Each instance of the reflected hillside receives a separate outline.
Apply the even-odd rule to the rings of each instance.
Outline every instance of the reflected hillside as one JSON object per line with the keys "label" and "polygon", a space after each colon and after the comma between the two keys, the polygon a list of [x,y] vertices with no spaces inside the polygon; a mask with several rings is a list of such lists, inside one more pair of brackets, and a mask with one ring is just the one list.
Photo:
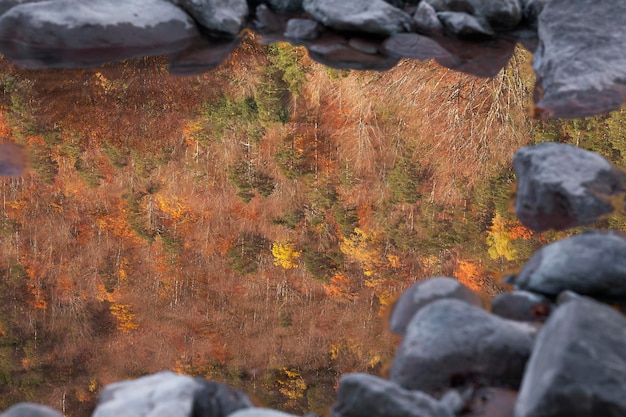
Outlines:
{"label": "reflected hillside", "polygon": [[[622,113],[580,121],[539,123],[527,117],[532,81],[527,56],[518,50],[508,67],[493,79],[481,79],[442,69],[431,63],[404,62],[386,73],[335,71],[313,63],[301,49],[284,45],[266,46],[246,42],[214,72],[182,79],[168,75],[165,62],[157,58],[128,61],[96,69],[35,71],[21,69],[4,60],[0,62],[0,136],[27,147],[31,168],[23,178],[2,178],[0,350],[1,409],[22,399],[45,402],[72,416],[88,416],[101,385],[167,368],[208,377],[244,388],[264,404],[289,411],[325,413],[339,374],[356,370],[382,373],[398,341],[387,332],[384,317],[396,295],[416,281],[436,275],[450,275],[482,293],[486,299],[500,291],[500,274],[522,263],[537,246],[555,238],[556,234],[535,235],[518,223],[509,207],[515,181],[509,164],[514,150],[533,141],[560,140],[597,150],[615,162],[623,164]],[[603,220],[619,227],[622,217]]]}

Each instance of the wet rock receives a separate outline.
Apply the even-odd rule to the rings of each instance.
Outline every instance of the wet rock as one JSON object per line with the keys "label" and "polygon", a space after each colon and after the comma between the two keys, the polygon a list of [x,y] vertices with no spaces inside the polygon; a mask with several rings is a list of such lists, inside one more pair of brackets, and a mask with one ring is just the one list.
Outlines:
{"label": "wet rock", "polygon": [[241,42],[241,38],[236,38],[232,40],[211,39],[204,37],[198,39],[190,46],[183,50],[169,56],[169,72],[174,75],[185,76],[198,75],[211,70],[220,65]]}
{"label": "wet rock", "polygon": [[541,41],[533,59],[533,66],[537,76],[536,103],[536,113],[540,116],[570,118],[574,118],[607,112],[619,108],[626,97],[626,55],[623,46],[626,42],[626,26],[623,21],[626,14],[626,2],[617,1],[599,3],[593,0],[551,0],[546,2],[538,20],[538,33]]}
{"label": "wet rock", "polygon": [[360,417],[364,416],[375,417],[453,417],[454,415],[449,409],[427,394],[417,391],[408,391],[394,383],[368,374],[360,373],[346,374],[340,380],[338,393],[335,403],[330,411],[331,417]]}
{"label": "wet rock", "polygon": [[12,406],[6,410],[2,413],[0,413],[0,417],[62,417],[61,413],[49,407],[37,404],[29,403],[19,403]]}
{"label": "wet rock", "polygon": [[241,30],[249,12],[248,5],[246,0],[175,0],[176,3],[194,18],[199,25],[210,31],[229,35],[236,36]]}
{"label": "wet rock", "polygon": [[491,36],[496,34],[487,22],[482,21],[475,17],[469,14],[461,12],[454,12],[450,11],[448,12],[441,12],[437,13],[437,16],[447,30],[453,34],[460,36]]}
{"label": "wet rock", "polygon": [[510,281],[519,289],[540,293],[549,296],[555,296],[566,290],[570,290],[580,294],[602,299],[624,299],[626,295],[626,235],[615,231],[589,231],[545,246],[533,254],[516,276],[511,277]]}
{"label": "wet rock", "polygon": [[511,29],[515,27],[521,22],[522,16],[522,9],[518,0],[424,0],[431,4],[437,12],[450,11],[463,12],[485,20],[494,28]]}
{"label": "wet rock", "polygon": [[444,29],[443,25],[437,16],[436,10],[426,1],[421,1],[418,6],[413,16],[418,31],[420,31],[431,34],[442,34]]}
{"label": "wet rock", "polygon": [[369,33],[373,35],[389,35],[394,33],[411,31],[412,25],[411,16],[399,9],[381,0],[340,1],[332,0],[303,0],[303,7],[314,19],[327,26],[337,30]]}
{"label": "wet rock", "polygon": [[269,5],[271,9],[279,12],[292,13],[302,13],[303,11],[302,0],[266,0],[267,4]]}
{"label": "wet rock", "polygon": [[436,62],[445,67],[481,77],[495,77],[500,71],[506,65],[513,54],[516,42],[504,39],[499,39],[476,41],[471,41],[454,39],[447,37],[438,37],[434,38],[438,44],[448,51],[447,57],[439,58],[435,58]]}
{"label": "wet rock", "polygon": [[319,26],[317,22],[313,20],[307,19],[291,19],[287,22],[287,26],[284,35],[287,38],[297,39],[304,40],[311,40],[316,39],[319,35]]}
{"label": "wet rock", "polygon": [[199,36],[193,21],[183,10],[164,0],[89,0],[77,2],[72,0],[55,0],[17,5],[0,17],[0,52],[20,65],[36,68],[93,66],[141,55],[148,56],[171,53],[183,49]]}
{"label": "wet rock", "polygon": [[306,44],[311,58],[318,62],[333,68],[342,69],[353,69],[382,71],[390,69],[397,64],[400,58],[377,54],[366,53],[349,46],[349,39],[330,34],[328,34]]}
{"label": "wet rock", "polygon": [[567,144],[543,143],[533,146],[521,148],[515,153],[513,163],[518,179],[517,195],[515,205],[516,214],[522,224],[535,230],[542,231],[549,229],[563,229],[592,223],[602,216],[611,213],[614,209],[611,198],[624,192],[623,184],[626,180],[626,174],[615,168],[604,158],[598,154]]}
{"label": "wet rock", "polygon": [[261,4],[256,8],[255,15],[255,19],[253,25],[255,32],[261,36],[264,43],[279,42],[286,40],[285,34],[288,22],[290,20],[288,16],[272,11],[266,4]]}
{"label": "wet rock", "polygon": [[556,309],[539,334],[525,374],[515,411],[515,417],[570,417],[621,416],[626,415],[626,397],[624,393],[626,380],[626,317],[608,306],[586,299],[579,299],[570,301]]}
{"label": "wet rock", "polygon": [[229,417],[296,417],[294,415],[279,411],[271,409],[263,408],[249,408],[242,410],[238,411],[228,416]]}
{"label": "wet rock", "polygon": [[390,370],[390,379],[406,389],[430,392],[441,391],[453,386],[468,384],[488,385],[497,387],[512,388],[518,387],[524,371],[524,367],[532,349],[533,339],[536,328],[525,323],[511,321],[492,315],[477,307],[458,300],[449,299],[434,301],[420,310],[409,323]]}
{"label": "wet rock", "polygon": [[472,305],[481,307],[481,302],[477,295],[470,289],[452,278],[444,277],[435,277],[415,284],[410,287],[400,296],[393,309],[390,320],[390,331],[404,335],[408,324],[418,311],[434,301],[445,299],[455,299],[460,300]]}
{"label": "wet rock", "polygon": [[199,387],[194,394],[193,413],[193,417],[226,417],[240,410],[251,409],[254,405],[247,395],[240,391],[232,388],[224,384],[202,378],[196,378],[195,380]]}
{"label": "wet rock", "polygon": [[483,387],[475,391],[473,396],[466,407],[467,411],[460,413],[460,417],[513,417],[514,408],[517,398],[517,392],[512,390],[492,387]]}
{"label": "wet rock", "polygon": [[434,40],[428,37],[414,33],[403,33],[393,35],[383,42],[383,50],[390,55],[398,57],[403,57],[424,60],[436,58],[445,58],[450,57],[450,53]]}
{"label": "wet rock", "polygon": [[536,322],[537,321],[545,321],[554,307],[552,302],[547,298],[539,294],[527,291],[513,291],[500,294],[492,300],[491,309],[492,314],[511,320]]}

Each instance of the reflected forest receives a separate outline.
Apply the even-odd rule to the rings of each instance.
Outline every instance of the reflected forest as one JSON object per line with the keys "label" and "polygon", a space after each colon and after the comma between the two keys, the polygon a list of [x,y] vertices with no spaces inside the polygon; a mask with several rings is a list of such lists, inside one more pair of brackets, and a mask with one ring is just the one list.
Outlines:
{"label": "reflected forest", "polygon": [[[197,77],[168,76],[166,59],[142,58],[85,70],[27,70],[0,60],[0,138],[24,146],[29,156],[29,168],[23,177],[0,177],[2,198],[0,235],[0,410],[22,400],[45,403],[72,417],[89,416],[102,385],[166,369],[228,383],[253,395],[259,404],[299,414],[327,415],[340,374],[357,371],[383,375],[400,339],[387,330],[386,317],[397,295],[415,282],[434,276],[452,276],[480,293],[486,301],[506,288],[501,277],[521,265],[540,246],[578,231],[534,233],[517,222],[511,206],[516,184],[510,161],[517,147],[545,141],[565,142],[598,152],[620,167],[626,167],[626,114],[622,111],[584,119],[540,121],[531,117],[533,78],[529,54],[519,48],[506,68],[492,79],[479,78],[439,67],[436,63],[406,60],[387,72],[333,70],[313,62],[302,48],[281,44],[266,46],[247,39],[219,68]],[[620,214],[600,220],[601,226],[626,230],[626,217]]]}

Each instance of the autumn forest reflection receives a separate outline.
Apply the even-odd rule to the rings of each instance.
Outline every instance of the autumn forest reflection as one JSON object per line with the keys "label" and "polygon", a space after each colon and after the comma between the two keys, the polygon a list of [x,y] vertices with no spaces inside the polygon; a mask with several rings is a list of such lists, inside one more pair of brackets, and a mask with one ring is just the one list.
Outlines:
{"label": "autumn forest reflection", "polygon": [[[453,276],[488,298],[502,290],[501,274],[521,264],[535,249],[563,234],[534,234],[517,222],[510,206],[515,181],[509,160],[518,147],[545,140],[570,142],[599,152],[623,166],[622,112],[571,122],[542,122],[529,118],[533,82],[529,55],[519,49],[507,67],[491,80],[446,70],[430,62],[406,61],[384,73],[331,70],[311,61],[302,49],[282,44],[267,46],[246,41],[221,67],[202,76],[181,78],[168,75],[165,59],[139,59],[88,70],[26,70],[0,60],[0,136],[28,148],[31,170],[22,178],[1,178],[2,210],[0,225],[0,355],[1,409],[24,399],[48,404],[71,416],[90,415],[98,390],[107,383],[166,369],[212,378],[245,389],[265,405],[300,414],[311,411],[324,416],[340,374],[354,371],[383,372],[398,342],[387,330],[384,318],[396,295],[415,281],[438,275]],[[602,220],[623,229],[622,216]]]}

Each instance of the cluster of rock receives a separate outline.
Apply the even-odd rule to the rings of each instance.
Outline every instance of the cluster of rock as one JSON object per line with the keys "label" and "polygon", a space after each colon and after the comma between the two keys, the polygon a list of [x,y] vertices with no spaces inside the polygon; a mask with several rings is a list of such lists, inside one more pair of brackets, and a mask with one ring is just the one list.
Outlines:
{"label": "cluster of rock", "polygon": [[537,113],[559,117],[576,117],[608,111],[620,107],[626,94],[626,58],[621,47],[626,39],[626,31],[621,18],[626,15],[626,3],[597,4],[589,0],[322,0],[81,0],[0,0],[0,52],[20,65],[36,68],[93,66],[141,55],[169,55],[171,72],[180,75],[195,74],[210,70],[222,62],[239,43],[245,30],[255,31],[264,42],[287,41],[307,48],[312,58],[330,67],[381,70],[392,68],[401,58],[434,59],[443,66],[481,76],[494,76],[509,60],[518,41],[535,53],[534,66],[538,78]]}

